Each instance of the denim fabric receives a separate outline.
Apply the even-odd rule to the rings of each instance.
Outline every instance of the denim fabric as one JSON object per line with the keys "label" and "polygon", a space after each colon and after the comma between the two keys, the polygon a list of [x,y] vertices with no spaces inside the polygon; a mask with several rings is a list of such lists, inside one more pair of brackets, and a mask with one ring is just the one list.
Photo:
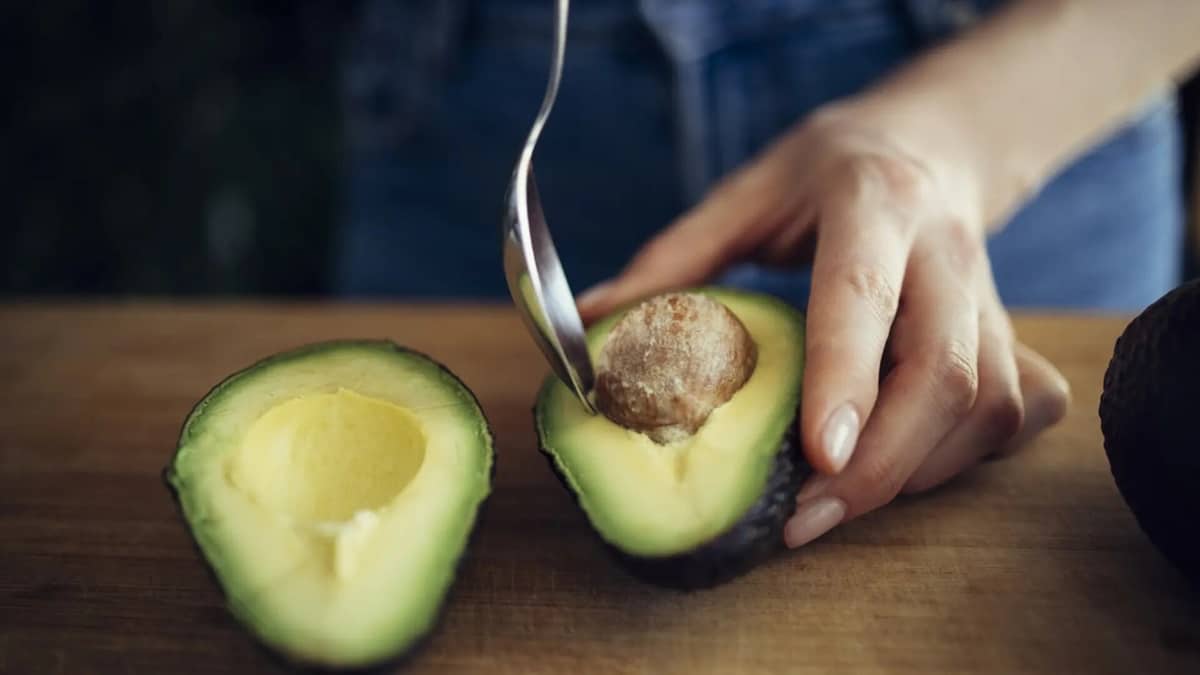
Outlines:
{"label": "denim fabric", "polygon": [[[992,0],[579,0],[573,3],[563,87],[534,159],[548,220],[573,287],[579,290],[616,273],[641,243],[702,197],[707,188],[816,106],[860,90],[921,50],[984,17],[1001,2]],[[550,0],[371,0],[347,62],[345,100],[351,146],[347,169],[347,206],[337,253],[337,289],[346,294],[421,297],[502,297],[507,293],[499,260],[498,227],[506,181],[541,98],[546,76],[551,15]],[[1182,228],[1179,141],[1173,102],[1165,98],[1148,104],[1143,115],[1066,168],[1019,212],[989,246],[998,288],[1009,305],[1129,310],[1148,303],[1178,282]],[[723,281],[769,291],[803,306],[807,296],[807,272],[778,273],[743,265]]]}

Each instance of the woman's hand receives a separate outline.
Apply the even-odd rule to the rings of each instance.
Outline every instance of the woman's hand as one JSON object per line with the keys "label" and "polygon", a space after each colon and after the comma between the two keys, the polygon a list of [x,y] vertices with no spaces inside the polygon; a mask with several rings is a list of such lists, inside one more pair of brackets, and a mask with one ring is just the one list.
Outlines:
{"label": "woman's hand", "polygon": [[889,503],[898,493],[922,491],[940,484],[991,455],[1009,451],[1062,417],[1069,396],[1066,381],[1048,362],[1015,341],[1011,324],[995,290],[986,250],[980,190],[969,173],[909,138],[898,137],[884,118],[868,108],[849,104],[820,111],[789,132],[759,157],[721,183],[707,199],[647,244],[619,277],[580,297],[580,310],[587,322],[641,296],[706,282],[735,262],[756,261],[779,266],[812,260],[813,278],[807,317],[806,360],[799,431],[806,456],[819,473],[799,492],[797,512],[784,531],[788,546],[800,546],[841,523]]}

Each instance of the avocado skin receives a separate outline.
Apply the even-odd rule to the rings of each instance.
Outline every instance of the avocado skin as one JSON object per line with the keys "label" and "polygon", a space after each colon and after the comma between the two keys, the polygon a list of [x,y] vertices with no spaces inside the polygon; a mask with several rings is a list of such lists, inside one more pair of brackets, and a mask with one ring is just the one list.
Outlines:
{"label": "avocado skin", "polygon": [[[593,531],[607,552],[626,570],[635,577],[653,585],[687,591],[715,587],[746,573],[783,548],[783,528],[796,509],[795,496],[801,485],[812,473],[811,467],[804,458],[798,440],[797,423],[793,418],[776,453],[761,495],[733,526],[717,537],[687,552],[663,557],[638,556],[625,552]],[[539,441],[539,449],[562,486],[572,497],[578,509],[586,517],[578,496],[548,450]]]}
{"label": "avocado skin", "polygon": [[[365,345],[386,348],[402,354],[425,359],[462,386],[471,398],[477,408],[489,437],[494,437],[491,425],[474,391],[446,366],[426,353],[400,345],[391,340],[343,339],[312,343],[267,356],[229,375],[215,385],[196,403],[185,417],[179,435],[180,441],[160,476],[167,490],[177,517],[188,531],[193,553],[199,560],[212,584],[226,603],[230,602],[216,572],[203,553],[184,514],[181,496],[171,480],[172,470],[188,424],[209,398],[240,375],[269,364],[332,349]],[[254,632],[243,630],[259,653],[276,665],[293,672],[320,673],[355,673],[361,675],[382,675],[404,667],[417,658],[443,625],[446,611],[456,592],[457,584],[451,583],[428,630],[405,648],[385,658],[355,666],[334,666],[297,660],[258,639]],[[490,492],[481,502],[474,515],[475,525],[470,532],[461,554],[453,563],[455,578],[472,551],[487,514]],[[492,457],[488,478],[489,485],[494,485],[498,453],[494,442],[490,444]]]}
{"label": "avocado skin", "polygon": [[1200,366],[1200,278],[1177,287],[1144,309],[1125,329],[1115,343],[1113,354],[1105,373],[1099,411],[1105,451],[1116,486],[1151,543],[1192,582],[1200,583],[1200,542],[1193,522],[1200,512]]}

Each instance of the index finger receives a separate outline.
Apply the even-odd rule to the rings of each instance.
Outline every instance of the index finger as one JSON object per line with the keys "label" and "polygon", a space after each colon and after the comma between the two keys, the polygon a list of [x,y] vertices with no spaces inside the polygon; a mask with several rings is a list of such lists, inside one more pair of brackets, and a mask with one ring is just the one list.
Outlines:
{"label": "index finger", "polygon": [[906,213],[863,197],[863,191],[848,189],[830,199],[820,221],[806,321],[806,354],[801,411],[800,433],[809,462],[821,473],[838,473],[849,461],[859,434],[878,397],[880,367],[890,331],[898,309],[907,259],[911,246]]}

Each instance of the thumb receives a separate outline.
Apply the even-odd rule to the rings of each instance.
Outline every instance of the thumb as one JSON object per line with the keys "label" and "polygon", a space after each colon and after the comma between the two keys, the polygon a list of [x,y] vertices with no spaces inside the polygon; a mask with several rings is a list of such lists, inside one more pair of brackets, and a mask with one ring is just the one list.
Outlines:
{"label": "thumb", "polygon": [[579,296],[577,303],[583,322],[589,323],[628,303],[654,294],[705,283],[731,265],[751,255],[769,239],[780,221],[781,203],[785,193],[771,189],[776,180],[766,162],[759,162],[748,166],[724,181],[703,200],[644,245],[618,276],[596,285]]}

